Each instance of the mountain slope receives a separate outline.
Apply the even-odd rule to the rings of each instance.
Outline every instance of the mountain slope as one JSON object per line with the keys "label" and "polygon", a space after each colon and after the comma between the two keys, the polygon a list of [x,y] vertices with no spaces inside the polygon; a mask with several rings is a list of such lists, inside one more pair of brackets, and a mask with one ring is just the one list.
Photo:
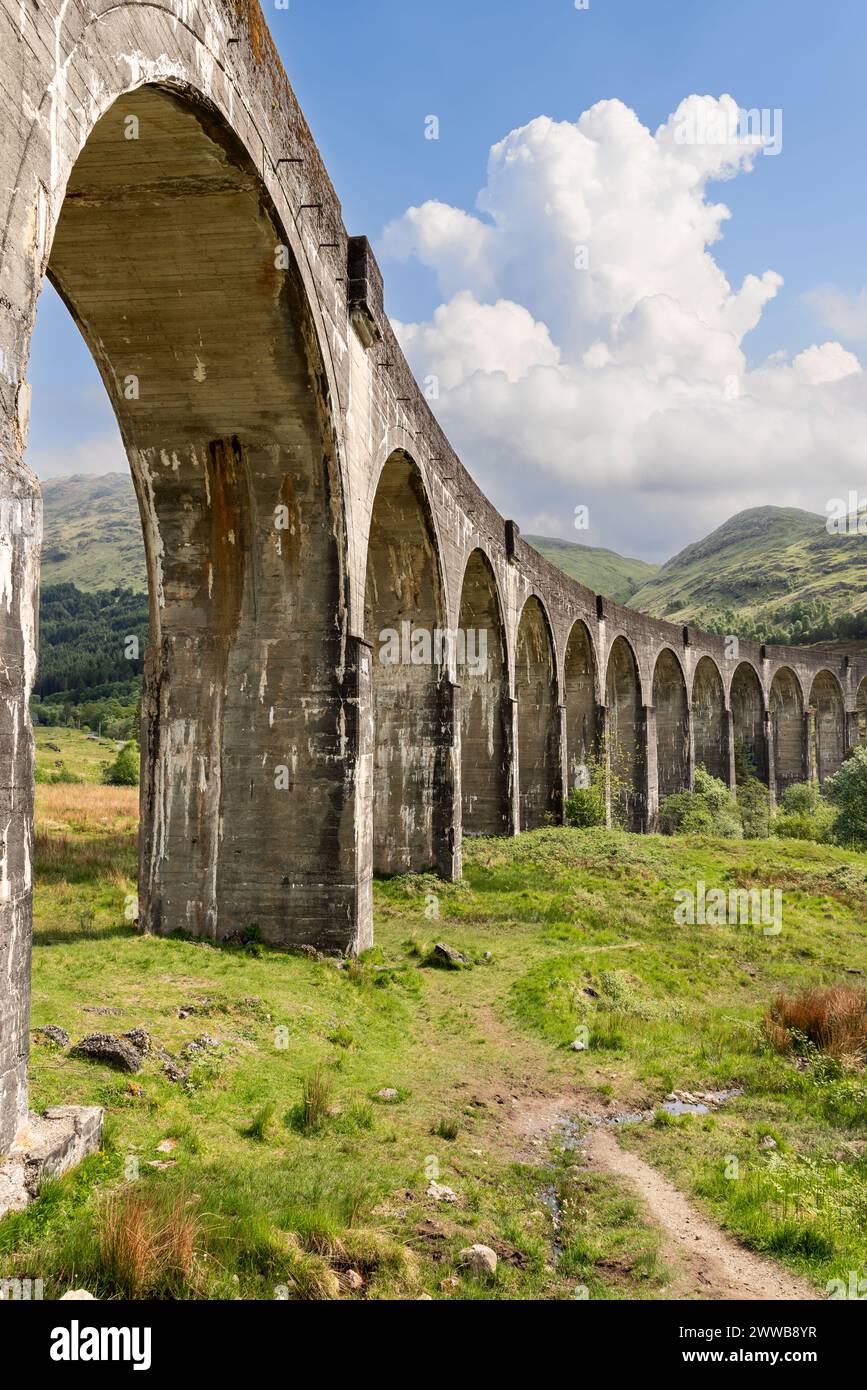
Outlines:
{"label": "mountain slope", "polygon": [[147,586],[142,531],[137,501],[129,472],[100,475],[75,475],[47,480],[43,484],[43,523],[42,586],[71,583],[81,590],[90,592],[119,587],[145,593]]}
{"label": "mountain slope", "polygon": [[689,546],[666,563],[630,597],[630,604],[652,615],[699,626],[711,624],[732,612],[767,629],[799,606],[824,607],[834,619],[867,611],[867,543],[864,536],[827,534],[825,517],[797,509],[770,506],[750,509],[735,515],[704,539]]}
{"label": "mountain slope", "polygon": [[652,579],[659,567],[637,559],[624,557],[608,549],[593,547],[555,538],[527,535],[523,538],[553,564],[579,582],[599,593],[621,603],[631,602],[631,596],[636,589]]}

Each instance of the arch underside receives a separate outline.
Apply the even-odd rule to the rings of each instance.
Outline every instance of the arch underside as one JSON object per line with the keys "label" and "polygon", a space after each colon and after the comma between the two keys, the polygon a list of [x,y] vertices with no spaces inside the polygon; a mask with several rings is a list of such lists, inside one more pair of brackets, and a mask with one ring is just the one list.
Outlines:
{"label": "arch underside", "polygon": [[568,788],[585,785],[590,762],[598,755],[599,717],[596,695],[596,670],[592,644],[587,626],[581,621],[574,623],[567,645],[564,663],[564,698],[566,721]]}
{"label": "arch underside", "polygon": [[347,624],[342,580],[344,543],[329,405],[319,386],[317,350],[295,265],[276,253],[282,239],[250,158],[211,110],[164,87],[143,87],[125,96],[97,123],[71,174],[47,269],[92,350],[118,417],[142,515],[150,595],[150,636],[143,701],[140,866],[141,921],[148,929],[224,937],[255,922],[267,941],[328,941],[331,916],[334,942],[345,941],[355,904],[355,850],[344,828],[343,714]]}
{"label": "arch underside", "polygon": [[444,868],[444,843],[452,843],[444,818],[450,808],[450,689],[447,682],[441,574],[429,506],[418,469],[406,455],[397,452],[384,466],[374,502],[368,546],[365,599],[365,635],[372,648],[374,749],[373,806],[373,871],[384,874]]}
{"label": "arch underside", "polygon": [[835,678],[828,671],[822,671],[814,678],[810,699],[812,718],[813,753],[816,776],[821,785],[839,770],[846,753],[845,708],[841,690]]}
{"label": "arch underside", "polygon": [[730,778],[728,739],[724,686],[717,667],[709,657],[703,657],[697,665],[693,682],[692,699],[692,713],[694,733],[694,758],[696,767],[703,766],[708,773],[721,780],[728,782]]}
{"label": "arch underside", "polygon": [[520,825],[522,830],[536,829],[553,822],[558,812],[558,762],[559,732],[553,643],[545,613],[538,599],[531,596],[524,605],[518,629],[515,664],[515,687],[517,700]]}
{"label": "arch underside", "polygon": [[647,815],[646,780],[646,727],[637,664],[631,647],[623,637],[618,637],[613,644],[609,658],[606,679],[606,704],[608,711],[608,742],[607,755],[611,788],[612,811],[616,821],[632,831],[644,829]]}
{"label": "arch underside", "polygon": [[740,776],[751,774],[767,785],[769,777],[767,743],[765,728],[764,707],[761,685],[754,669],[743,662],[737,669],[732,681],[730,698],[736,753]]}
{"label": "arch underside", "polygon": [[510,822],[510,709],[504,625],[493,571],[482,551],[473,551],[465,571],[456,639],[457,680],[461,690],[461,754],[462,828],[465,835],[497,835],[507,833]]}
{"label": "arch underside", "polygon": [[653,684],[653,704],[656,716],[658,794],[659,800],[688,788],[690,779],[689,710],[685,682],[680,665],[671,651],[664,649],[656,662]]}
{"label": "arch underside", "polygon": [[807,765],[803,702],[800,687],[793,672],[786,667],[777,672],[771,685],[770,706],[776,788],[778,794],[783,794],[788,786],[807,781]]}

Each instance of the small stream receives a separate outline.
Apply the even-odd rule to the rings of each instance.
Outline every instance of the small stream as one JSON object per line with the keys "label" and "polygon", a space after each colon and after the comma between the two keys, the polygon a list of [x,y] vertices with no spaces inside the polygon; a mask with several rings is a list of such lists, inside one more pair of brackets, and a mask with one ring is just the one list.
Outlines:
{"label": "small stream", "polygon": [[[555,1129],[561,1137],[563,1150],[568,1153],[581,1150],[583,1127],[590,1126],[616,1127],[652,1121],[660,1109],[674,1116],[689,1114],[707,1114],[720,1105],[743,1094],[743,1089],[731,1088],[719,1091],[698,1093],[705,1099],[682,1100],[674,1093],[657,1107],[642,1111],[622,1112],[603,1117],[586,1115],[573,1116],[563,1115],[558,1118]],[[560,1236],[562,1225],[562,1210],[556,1183],[551,1183],[539,1192],[539,1200],[551,1215],[553,1231],[552,1238],[552,1263],[556,1266],[562,1255],[562,1244]],[[545,1167],[551,1169],[554,1165],[548,1162]]]}

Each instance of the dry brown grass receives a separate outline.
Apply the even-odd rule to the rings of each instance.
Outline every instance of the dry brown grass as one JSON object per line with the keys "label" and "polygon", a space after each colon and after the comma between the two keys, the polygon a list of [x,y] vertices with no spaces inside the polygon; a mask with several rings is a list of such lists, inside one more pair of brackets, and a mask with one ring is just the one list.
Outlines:
{"label": "dry brown grass", "polygon": [[777,1050],[786,1053],[797,1050],[803,1039],[825,1054],[839,1058],[848,1057],[863,1060],[867,1054],[867,988],[837,984],[829,987],[809,987],[791,995],[779,995],[763,1019],[763,1027],[766,1037]]}
{"label": "dry brown grass", "polygon": [[126,1190],[110,1194],[101,1204],[98,1214],[98,1241],[102,1276],[122,1298],[140,1299],[189,1293],[195,1283],[196,1250],[200,1234],[199,1221],[185,1198],[177,1198],[169,1204],[141,1194]]}
{"label": "dry brown grass", "polygon": [[134,787],[121,787],[81,784],[39,784],[36,790],[36,830],[45,834],[59,832],[89,833],[128,831],[136,830],[138,819],[138,789]]}

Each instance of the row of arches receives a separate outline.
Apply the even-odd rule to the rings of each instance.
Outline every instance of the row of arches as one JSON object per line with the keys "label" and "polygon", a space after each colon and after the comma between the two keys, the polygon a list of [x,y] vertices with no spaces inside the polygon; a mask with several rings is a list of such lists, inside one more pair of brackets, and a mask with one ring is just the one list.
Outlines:
{"label": "row of arches", "polygon": [[[500,593],[490,560],[477,548],[465,566],[459,610],[459,634],[466,647],[456,653],[462,833],[492,835],[541,827],[561,818],[563,796],[580,781],[594,759],[606,758],[612,814],[631,829],[647,828],[663,798],[689,787],[698,765],[729,784],[748,771],[780,793],[789,785],[815,777],[822,783],[839,768],[847,749],[847,721],[841,684],[829,670],[817,673],[805,701],[799,677],[787,666],[775,673],[767,699],[758,675],[749,661],[738,664],[727,687],[717,663],[707,655],[698,660],[690,681],[675,650],[664,648],[655,659],[651,682],[642,679],[633,642],[621,633],[611,643],[601,680],[591,630],[581,619],[572,624],[560,677],[551,623],[540,597],[528,596],[518,618],[512,679]],[[389,872],[438,863],[436,819],[441,780],[449,781],[442,750],[452,708],[445,650],[439,663],[387,665],[375,659],[374,870]],[[374,500],[367,569],[366,638],[375,649],[384,632],[404,624],[434,630],[444,625],[444,597],[438,571],[435,534],[421,479],[407,455],[396,455],[386,464]],[[859,733],[867,742],[867,680],[858,697]]]}

